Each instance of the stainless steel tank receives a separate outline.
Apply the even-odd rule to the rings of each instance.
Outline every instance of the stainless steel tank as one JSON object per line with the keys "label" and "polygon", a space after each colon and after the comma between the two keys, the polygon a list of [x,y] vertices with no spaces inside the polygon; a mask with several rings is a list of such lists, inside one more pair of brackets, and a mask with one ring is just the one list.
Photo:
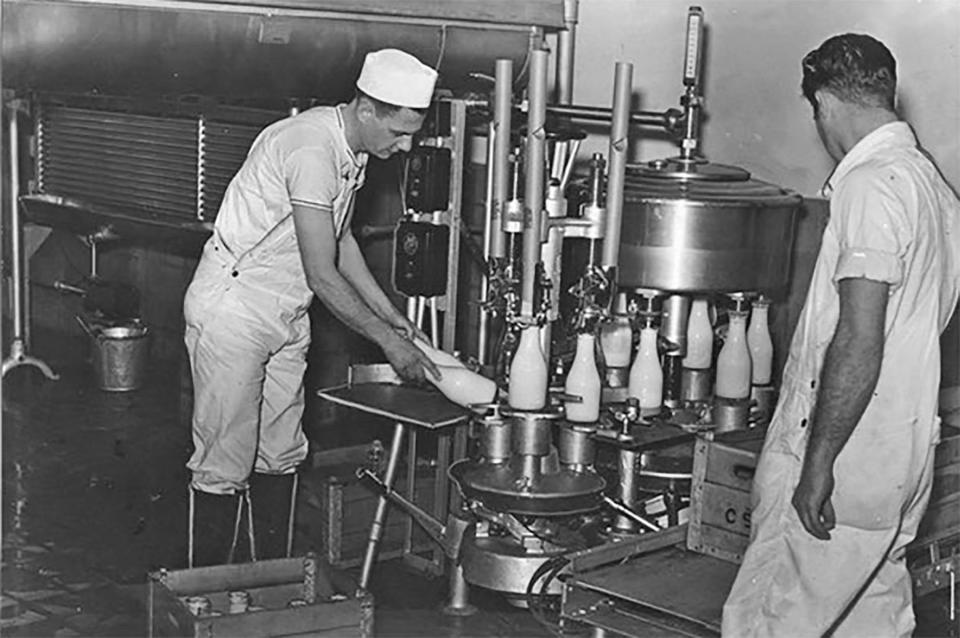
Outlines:
{"label": "stainless steel tank", "polygon": [[786,287],[788,283],[794,231],[802,200],[796,193],[750,177],[749,173],[738,168],[706,163],[692,163],[677,159],[627,167],[619,260],[619,283],[621,287],[658,289],[663,291],[688,293],[699,292],[765,291],[772,294]]}

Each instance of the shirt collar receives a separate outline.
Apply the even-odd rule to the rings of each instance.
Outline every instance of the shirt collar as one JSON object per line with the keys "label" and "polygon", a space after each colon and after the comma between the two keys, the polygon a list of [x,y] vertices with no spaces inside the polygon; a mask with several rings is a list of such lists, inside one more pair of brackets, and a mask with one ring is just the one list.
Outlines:
{"label": "shirt collar", "polygon": [[854,168],[865,162],[877,152],[885,148],[912,148],[917,146],[917,140],[909,124],[903,121],[897,121],[880,126],[865,136],[853,146],[836,166],[822,188],[822,194],[825,198],[830,196],[839,182]]}
{"label": "shirt collar", "polygon": [[347,104],[339,104],[335,109],[337,118],[338,130],[340,134],[340,140],[343,146],[351,160],[355,168],[362,168],[366,165],[368,157],[367,153],[354,153],[347,140],[343,118],[341,110]]}

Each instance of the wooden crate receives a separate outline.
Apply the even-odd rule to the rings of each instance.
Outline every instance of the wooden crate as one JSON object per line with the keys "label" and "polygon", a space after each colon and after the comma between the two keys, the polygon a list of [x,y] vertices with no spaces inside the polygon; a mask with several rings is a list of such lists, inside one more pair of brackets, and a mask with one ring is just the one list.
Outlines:
{"label": "wooden crate", "polygon": [[752,482],[765,432],[762,428],[699,437],[695,443],[687,547],[692,550],[736,563],[740,562],[749,542],[750,528],[750,497]]}
{"label": "wooden crate", "polygon": [[[319,571],[320,565],[316,557],[309,556],[302,558],[279,559],[232,565],[214,566],[172,571],[162,570],[149,574],[148,636],[167,636],[216,638],[273,637],[310,635],[317,636],[369,638],[373,636],[373,600],[367,592],[358,597],[354,591],[333,592],[330,575]],[[229,613],[228,591],[244,590],[249,593],[254,610],[241,613]],[[203,596],[210,601],[211,612],[195,616],[188,608],[185,599],[191,596]],[[292,600],[301,600],[300,606],[289,606]]]}
{"label": "wooden crate", "polygon": [[[298,529],[313,540],[316,548],[332,566],[339,568],[354,567],[362,563],[371,525],[377,505],[378,494],[371,486],[353,477],[333,476],[314,474],[303,481],[298,512]],[[403,556],[408,517],[392,505],[388,505],[388,512],[377,560],[388,560]],[[433,509],[435,479],[432,474],[416,477],[414,502],[429,513]],[[415,553],[432,549],[435,545],[419,527],[413,524],[410,551]],[[395,487],[402,494],[404,489],[402,471]]]}

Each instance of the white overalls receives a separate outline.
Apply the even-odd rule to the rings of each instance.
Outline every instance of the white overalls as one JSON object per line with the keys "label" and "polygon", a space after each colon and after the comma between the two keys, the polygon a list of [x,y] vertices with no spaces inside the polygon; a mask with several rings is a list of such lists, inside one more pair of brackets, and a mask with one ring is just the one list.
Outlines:
{"label": "white overalls", "polygon": [[[732,638],[752,636],[817,637],[833,628],[836,636],[909,636],[914,626],[909,575],[904,562],[904,548],[914,537],[930,493],[933,450],[940,437],[937,404],[940,369],[939,337],[956,305],[960,283],[960,203],[929,160],[916,147],[916,140],[907,123],[897,122],[880,127],[862,139],[839,163],[825,188],[831,214],[783,375],[780,401],[771,423],[754,480],[751,542],[723,611],[723,635]],[[882,366],[874,395],[835,464],[835,488],[832,498],[837,520],[829,541],[818,540],[803,528],[790,502],[800,473],[824,355],[834,333],[839,313],[838,281],[845,278],[865,278],[890,284]]]}
{"label": "white overalls", "polygon": [[355,192],[362,186],[367,155],[354,156],[347,143],[338,107],[318,107],[268,126],[255,140],[245,162],[228,187],[216,221],[213,236],[209,239],[184,301],[185,337],[194,385],[193,439],[196,448],[187,466],[193,473],[193,488],[213,494],[233,494],[245,489],[251,471],[273,474],[292,473],[307,454],[307,441],[301,426],[304,403],[303,378],[310,335],[308,310],[313,294],[306,282],[292,216],[293,203],[332,214],[338,238],[349,226]]}

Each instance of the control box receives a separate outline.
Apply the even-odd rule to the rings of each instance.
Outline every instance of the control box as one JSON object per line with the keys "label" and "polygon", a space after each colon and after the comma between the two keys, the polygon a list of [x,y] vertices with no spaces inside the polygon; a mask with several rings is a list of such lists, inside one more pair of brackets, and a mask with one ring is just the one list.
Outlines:
{"label": "control box", "polygon": [[424,222],[402,221],[398,224],[395,234],[394,259],[394,285],[397,291],[410,296],[418,296],[431,297],[445,294],[447,285],[449,237],[449,226]]}
{"label": "control box", "polygon": [[449,193],[451,158],[451,150],[447,148],[426,146],[416,146],[409,152],[407,160],[406,197],[406,207],[417,212],[426,213],[445,210],[449,207]]}

